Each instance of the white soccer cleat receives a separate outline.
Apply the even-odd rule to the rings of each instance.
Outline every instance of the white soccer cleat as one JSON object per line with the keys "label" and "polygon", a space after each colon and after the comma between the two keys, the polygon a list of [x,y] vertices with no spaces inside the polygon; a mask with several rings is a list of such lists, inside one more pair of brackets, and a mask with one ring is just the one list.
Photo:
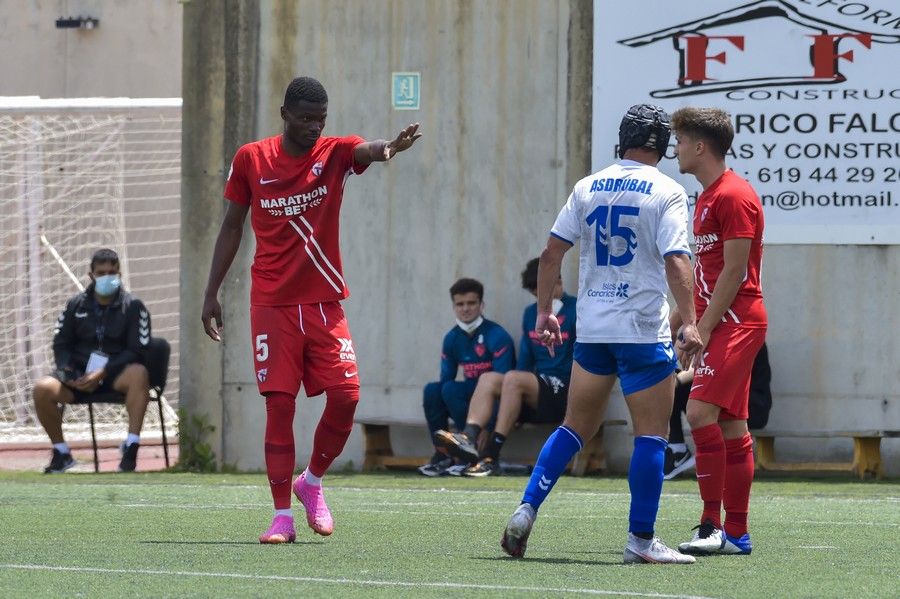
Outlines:
{"label": "white soccer cleat", "polygon": [[746,533],[739,538],[730,536],[726,533],[724,536],[724,541],[721,547],[717,553],[729,555],[749,555],[752,551],[752,545],[749,533]]}
{"label": "white soccer cleat", "polygon": [[644,563],[665,564],[692,564],[696,561],[693,556],[685,555],[666,546],[657,536],[652,539],[644,539],[628,533],[628,541],[624,551],[623,560],[625,564],[640,564]]}
{"label": "white soccer cleat", "polygon": [[715,553],[719,553],[725,544],[725,533],[721,530],[715,527],[709,519],[694,528],[695,532],[691,541],[679,544],[679,549],[682,553],[698,555],[703,555]]}
{"label": "white soccer cleat", "polygon": [[527,546],[527,541],[536,518],[536,513],[530,504],[523,503],[515,510],[508,523],[503,535],[501,546],[506,553],[512,557],[519,558],[523,557]]}

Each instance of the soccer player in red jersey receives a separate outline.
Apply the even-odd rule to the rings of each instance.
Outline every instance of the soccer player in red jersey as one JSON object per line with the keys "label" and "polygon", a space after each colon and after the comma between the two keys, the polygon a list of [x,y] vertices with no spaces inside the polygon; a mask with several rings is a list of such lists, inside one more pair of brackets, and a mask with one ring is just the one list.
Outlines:
{"label": "soccer player in red jersey", "polygon": [[[694,175],[704,188],[695,207],[693,226],[696,250],[694,299],[698,318],[698,329],[705,347],[694,359],[695,374],[687,406],[687,414],[696,448],[696,473],[704,506],[700,523],[691,541],[680,545],[680,551],[688,553],[750,554],[752,547],[747,527],[750,490],[754,473],[752,439],[747,426],[750,377],[754,359],[765,339],[767,320],[760,280],[764,220],[761,202],[750,184],[727,167],[725,157],[734,139],[734,130],[728,113],[714,108],[682,108],[672,115],[680,172]],[[725,513],[724,527],[721,520],[723,502]]]}
{"label": "soccer player in red jersey", "polygon": [[[362,174],[372,162],[384,162],[412,146],[420,136],[418,123],[407,126],[392,141],[378,140],[367,142],[359,136],[323,137],[329,99],[320,81],[302,76],[288,84],[281,112],[284,133],[241,146],[233,160],[223,196],[230,201],[215,246],[202,313],[203,326],[211,339],[220,342],[223,319],[217,293],[240,245],[244,221],[249,211],[256,240],[256,252],[251,270],[252,280],[250,317],[257,386],[266,399],[265,461],[276,513],[270,527],[259,539],[261,543],[282,543],[295,541],[291,501],[291,489],[305,508],[308,526],[323,537],[333,533],[333,519],[323,497],[321,479],[347,442],[359,396],[359,382],[356,359],[348,324],[339,302],[350,295],[343,276],[339,244],[339,217],[344,185],[351,174]],[[304,472],[291,484],[295,461],[293,426],[296,396],[302,382],[309,397],[326,392],[326,407],[315,432],[310,462]]]}

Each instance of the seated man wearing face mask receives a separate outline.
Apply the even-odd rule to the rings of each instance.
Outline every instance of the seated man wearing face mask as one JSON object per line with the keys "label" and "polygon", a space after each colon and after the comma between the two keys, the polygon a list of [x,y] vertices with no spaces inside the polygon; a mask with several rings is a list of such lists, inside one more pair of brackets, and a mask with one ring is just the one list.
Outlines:
{"label": "seated man wearing face mask", "polygon": [[149,397],[149,375],[144,363],[144,353],[150,341],[150,315],[144,304],[121,287],[119,256],[112,249],[99,249],[92,257],[90,265],[90,285],[82,292],[70,299],[58,320],[53,343],[56,368],[52,375],[41,378],[34,384],[33,397],[38,418],[54,445],[51,460],[44,473],[62,473],[76,464],[62,434],[62,417],[58,404],[89,403],[93,394],[114,391],[123,393],[128,414],[128,436],[121,446],[122,456],[118,471],[135,471],[141,429]]}
{"label": "seated man wearing face mask", "polygon": [[[576,319],[576,298],[564,293],[561,277],[554,287],[552,295],[552,309],[561,327],[561,344],[552,352],[544,346],[534,328],[538,305],[534,302],[524,310],[522,334],[516,369],[505,373],[493,372],[481,376],[472,397],[464,428],[459,433],[440,430],[434,434],[434,443],[438,448],[469,466],[459,473],[464,477],[484,477],[498,474],[500,453],[508,435],[517,421],[536,423],[561,423],[566,413],[569,380],[572,366]],[[527,263],[525,270],[521,273],[522,287],[536,297],[539,258],[534,258]],[[499,402],[494,430],[490,434],[486,447],[480,453],[477,448],[477,442],[482,429],[487,426],[495,410],[495,402]]]}
{"label": "seated man wearing face mask", "polygon": [[[450,295],[457,324],[445,335],[442,346],[440,376],[439,381],[429,383],[424,387],[423,406],[430,434],[435,444],[435,452],[430,461],[417,469],[425,476],[437,476],[447,474],[454,461],[437,444],[436,432],[448,429],[451,418],[460,430],[465,424],[471,398],[484,376],[501,375],[515,367],[515,351],[513,339],[502,326],[483,317],[483,285],[475,279],[463,278],[456,281],[450,289]],[[456,377],[461,366],[464,380],[457,382]]]}

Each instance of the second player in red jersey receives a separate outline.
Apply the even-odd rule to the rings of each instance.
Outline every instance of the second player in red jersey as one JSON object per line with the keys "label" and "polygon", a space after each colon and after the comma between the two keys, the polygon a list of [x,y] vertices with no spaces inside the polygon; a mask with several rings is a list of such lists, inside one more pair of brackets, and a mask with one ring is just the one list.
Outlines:
{"label": "second player in red jersey", "polygon": [[[202,315],[205,331],[214,341],[221,341],[222,311],[216,295],[240,245],[244,221],[249,211],[257,247],[252,267],[251,330],[257,385],[266,402],[265,460],[276,513],[270,526],[259,538],[261,543],[290,543],[296,536],[291,508],[291,490],[304,506],[308,526],[319,535],[331,535],[335,524],[322,494],[321,479],[347,442],[359,396],[359,380],[352,338],[340,301],[349,295],[339,249],[339,215],[345,183],[350,175],[363,173],[372,162],[384,162],[408,148],[420,137],[417,123],[404,128],[394,140],[365,141],[359,136],[322,137],[328,106],[325,88],[315,79],[300,76],[289,84],[281,111],[283,134],[243,145],[234,156],[224,194],[229,204],[215,247]],[[326,392],[326,406],[315,432],[310,464],[291,484],[296,457],[293,435],[295,399],[302,383],[309,397]]]}
{"label": "second player in red jersey", "polygon": [[726,170],[698,197],[693,220],[693,231],[696,247],[696,260],[694,271],[696,284],[694,295],[698,318],[702,316],[710,302],[712,295],[725,264],[725,241],[735,239],[749,239],[750,245],[745,277],[723,317],[725,323],[754,328],[766,328],[767,317],[763,301],[760,277],[764,220],[761,202],[750,184],[730,170]]}
{"label": "second player in red jersey", "polygon": [[[734,138],[734,130],[728,114],[721,110],[709,108],[682,108],[673,114],[672,122],[677,141],[676,151],[681,172],[693,174],[704,188],[695,207],[693,227],[696,247],[695,280],[695,303],[699,319],[697,324],[704,346],[698,360],[693,360],[694,376],[687,407],[687,414],[696,448],[696,470],[703,506],[700,523],[692,539],[678,547],[684,552],[695,553],[750,554],[752,549],[748,526],[749,497],[754,471],[752,440],[747,424],[750,376],[754,359],[765,338],[767,319],[760,282],[764,220],[760,200],[750,185],[727,167],[725,158]],[[725,513],[724,526],[721,516],[723,506]]]}

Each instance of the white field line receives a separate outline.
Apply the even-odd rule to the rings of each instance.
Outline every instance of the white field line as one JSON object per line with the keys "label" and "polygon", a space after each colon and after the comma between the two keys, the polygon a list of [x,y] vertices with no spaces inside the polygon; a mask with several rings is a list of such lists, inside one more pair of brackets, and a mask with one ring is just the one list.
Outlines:
{"label": "white field line", "polygon": [[[123,503],[114,503],[110,507],[117,507],[139,509],[173,509],[196,510],[256,510],[261,508],[270,507],[270,503],[207,504]],[[487,511],[470,511],[465,514],[426,510],[401,510],[379,509],[384,504],[370,505],[356,507],[348,506],[339,508],[341,512],[347,512],[389,514],[436,517],[457,517],[461,515],[472,516],[488,516],[494,513]],[[900,527],[900,523],[861,521],[829,521],[799,520],[791,518],[785,518],[790,523],[820,525],[855,526]],[[572,514],[548,513],[542,512],[542,519],[565,520],[569,519],[580,520],[600,519],[605,520],[621,520],[623,515]],[[658,522],[680,522],[690,518],[675,518],[657,517]],[[445,502],[429,504],[437,507],[447,507]],[[782,520],[777,518],[769,518],[773,523]]]}
{"label": "white field line", "polygon": [[222,572],[206,572],[139,569],[116,569],[81,567],[53,566],[40,564],[0,564],[0,568],[37,571],[75,572],[106,574],[134,574],[212,578],[279,581],[383,587],[461,589],[495,591],[528,592],[545,594],[550,593],[564,593],[588,595],[602,595],[644,597],[667,599],[713,599],[707,597],[688,595],[679,595],[580,588],[547,587],[469,584],[463,583],[357,579],[242,574]]}
{"label": "white field line", "polygon": [[[369,493],[393,492],[454,494],[471,495],[502,495],[507,496],[511,493],[515,495],[520,490],[492,490],[473,488],[412,488],[406,489],[370,487],[344,487],[340,486],[329,489],[330,493]],[[133,483],[67,483],[63,486],[73,485],[101,488],[145,488],[150,487],[180,489],[216,487],[229,490],[233,489],[258,490],[265,486],[264,478],[261,474],[261,481],[260,485],[237,485],[223,482],[218,485],[212,484],[185,484],[137,482]],[[869,503],[900,503],[900,496],[879,498],[815,496],[754,495],[753,501],[758,502],[780,501],[815,502],[838,502]],[[630,494],[625,492],[594,492],[585,490],[571,491],[555,489],[554,497],[630,498]],[[687,493],[664,493],[660,496],[664,499],[676,499],[698,501],[698,495]],[[526,485],[523,478],[522,489]]]}
{"label": "white field line", "polygon": [[[428,493],[435,493],[455,495],[501,495],[506,497],[520,493],[520,490],[462,489],[448,489],[444,487],[432,489],[396,489],[377,487],[336,487],[328,490],[332,493],[407,493],[411,494]],[[900,503],[900,497],[865,498],[861,497],[839,497],[780,495],[756,495],[751,499],[755,503],[765,503],[773,501],[782,501],[806,503],[814,502],[831,503],[869,503],[873,504],[886,503]],[[99,489],[118,488],[152,487],[178,489],[208,489],[212,487],[223,489],[244,489],[254,491],[262,489],[265,485],[262,481],[259,485],[234,485],[228,484],[206,485],[154,483],[74,483],[79,486],[94,487]],[[629,499],[632,495],[621,492],[565,491],[557,489],[552,496],[561,499],[575,499],[582,500],[586,497],[597,499]],[[663,493],[660,498],[666,500],[699,501],[699,496],[688,493]],[[489,503],[482,501],[475,501],[470,503],[480,504]],[[463,502],[453,502],[455,506]]]}

